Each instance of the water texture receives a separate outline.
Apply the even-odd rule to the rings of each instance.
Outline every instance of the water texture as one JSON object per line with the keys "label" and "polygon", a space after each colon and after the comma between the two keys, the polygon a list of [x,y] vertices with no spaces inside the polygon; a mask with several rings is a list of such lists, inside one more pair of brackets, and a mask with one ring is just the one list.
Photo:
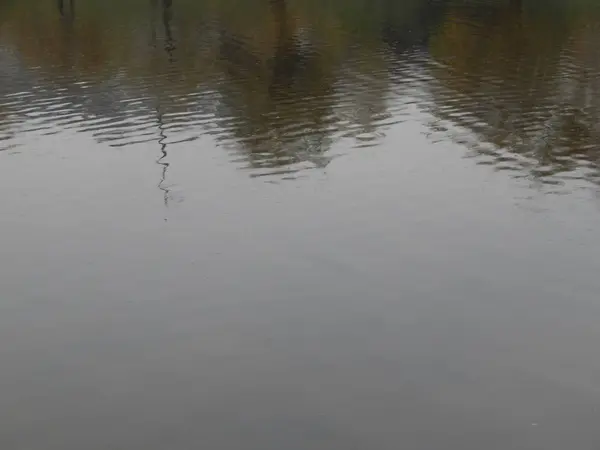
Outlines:
{"label": "water texture", "polygon": [[297,450],[436,450],[598,450],[600,446],[600,200],[600,6],[593,0],[533,0],[0,0],[0,448],[8,450]]}

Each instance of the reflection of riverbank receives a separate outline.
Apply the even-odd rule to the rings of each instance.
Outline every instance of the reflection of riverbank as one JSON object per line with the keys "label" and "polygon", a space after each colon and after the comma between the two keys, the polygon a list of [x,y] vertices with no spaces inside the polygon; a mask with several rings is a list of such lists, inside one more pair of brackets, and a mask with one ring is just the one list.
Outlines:
{"label": "reflection of riverbank", "polygon": [[105,5],[94,8],[88,2],[77,7],[77,17],[68,17],[66,9],[54,11],[49,4],[30,5],[36,10],[38,19],[16,7],[5,29],[5,40],[18,49],[19,58],[32,69],[36,79],[35,95],[13,106],[15,112],[37,107],[45,109],[56,101],[61,105],[48,114],[43,109],[36,116],[36,128],[69,127],[94,134],[97,140],[119,146],[157,140],[154,117],[155,104],[160,104],[167,143],[194,139],[205,133],[214,134],[225,145],[239,148],[253,167],[267,168],[328,164],[326,154],[332,140],[342,137],[360,137],[362,145],[375,143],[378,135],[376,122],[385,115],[385,99],[390,83],[387,74],[386,48],[380,37],[389,26],[380,23],[378,14],[361,24],[363,31],[357,36],[347,30],[356,17],[337,18],[331,11],[314,22],[318,11],[301,2],[259,1],[250,9],[246,6],[240,11],[218,5],[182,1],[175,3],[154,0],[148,3],[130,4],[122,15],[119,8]]}
{"label": "reflection of riverbank", "polygon": [[[15,50],[6,67],[28,67],[26,77],[6,81],[4,90],[27,93],[0,106],[1,113],[26,120],[25,128],[44,133],[66,128],[93,134],[98,141],[118,146],[147,142],[177,143],[210,134],[221,144],[242,154],[244,162],[263,172],[326,165],[331,144],[346,137],[359,147],[376,145],[385,131],[385,124],[412,119],[388,108],[390,93],[411,85],[426,86],[433,96],[421,105],[435,113],[439,139],[450,137],[468,145],[481,163],[550,182],[567,175],[595,177],[598,106],[593,101],[597,87],[594,31],[560,13],[534,10],[527,2],[428,2],[416,0],[403,4],[380,0],[366,13],[359,0],[343,7],[335,2],[325,11],[311,0],[239,2],[137,1],[124,5],[88,2],[57,9],[56,4],[24,1],[8,8],[1,30],[3,44]],[[163,117],[160,131],[156,127],[157,104]],[[4,129],[14,129],[14,122],[4,123]]]}
{"label": "reflection of riverbank", "polygon": [[574,177],[595,180],[598,176],[598,145],[600,138],[596,124],[600,115],[600,108],[592,103],[595,81],[600,73],[600,68],[585,55],[595,46],[592,42],[597,39],[583,36],[575,23],[571,24],[554,15],[526,13],[518,4],[485,14],[485,10],[457,8],[449,12],[432,42],[431,51],[438,64],[432,69],[436,82],[431,88],[434,98],[433,111],[438,120],[437,126],[451,129],[455,139],[467,145],[482,164],[489,164],[500,170],[512,171],[518,176],[531,176],[543,182],[556,183],[562,178]]}

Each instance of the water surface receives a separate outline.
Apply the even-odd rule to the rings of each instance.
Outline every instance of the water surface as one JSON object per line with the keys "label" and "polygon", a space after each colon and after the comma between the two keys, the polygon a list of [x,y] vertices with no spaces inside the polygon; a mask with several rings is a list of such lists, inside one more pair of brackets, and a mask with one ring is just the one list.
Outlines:
{"label": "water surface", "polygon": [[0,362],[0,447],[7,450],[186,449],[443,449],[596,450],[600,447],[600,256],[598,192],[600,181],[600,9],[594,1],[392,0],[128,0],[0,1]]}

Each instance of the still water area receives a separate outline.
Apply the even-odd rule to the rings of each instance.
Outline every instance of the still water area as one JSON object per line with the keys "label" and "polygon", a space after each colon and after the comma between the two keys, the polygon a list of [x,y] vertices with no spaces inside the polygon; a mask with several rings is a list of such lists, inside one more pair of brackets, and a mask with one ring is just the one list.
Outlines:
{"label": "still water area", "polygon": [[600,3],[589,0],[0,0],[0,447],[4,450],[600,450]]}

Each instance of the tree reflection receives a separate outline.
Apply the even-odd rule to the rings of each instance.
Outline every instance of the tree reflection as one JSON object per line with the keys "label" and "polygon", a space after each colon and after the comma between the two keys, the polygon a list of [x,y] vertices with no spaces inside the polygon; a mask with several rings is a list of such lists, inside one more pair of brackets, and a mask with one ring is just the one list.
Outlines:
{"label": "tree reflection", "polygon": [[[66,92],[62,105],[64,115],[76,113],[91,121],[108,122],[111,126],[82,127],[101,141],[116,145],[159,141],[162,149],[179,140],[192,140],[209,132],[223,146],[234,149],[257,174],[327,165],[332,144],[348,137],[356,145],[376,145],[390,113],[387,100],[391,92],[406,82],[407,72],[398,69],[417,52],[422,55],[417,72],[428,76],[424,83],[432,96],[422,104],[434,113],[436,126],[470,147],[482,163],[547,180],[561,174],[584,170],[589,178],[597,168],[594,146],[598,138],[598,60],[595,31],[561,9],[543,8],[525,0],[491,0],[484,2],[405,0],[332,0],[325,6],[318,0],[131,0],[127,2],[58,0],[54,2],[24,1],[3,4],[2,38],[26,67],[36,67],[35,101],[46,106],[56,91]],[[60,118],[55,113],[44,119],[53,124]],[[155,129],[159,114],[160,130]]]}
{"label": "tree reflection", "polygon": [[57,4],[59,13],[61,17],[65,17],[74,18],[75,14],[75,0],[57,0]]}
{"label": "tree reflection", "polygon": [[[306,0],[208,1],[135,0],[117,6],[116,1],[81,3],[76,20],[66,29],[64,20],[58,22],[42,3],[24,0],[10,10],[9,38],[27,65],[40,67],[49,92],[58,88],[71,91],[69,108],[92,118],[102,115],[114,118],[112,128],[100,128],[94,131],[99,140],[121,145],[145,138],[126,125],[129,115],[151,114],[159,104],[163,131],[184,131],[191,138],[205,132],[197,118],[210,112],[220,128],[216,136],[219,142],[243,152],[250,166],[267,170],[306,165],[323,166],[328,162],[327,152],[335,138],[361,136],[363,143],[376,143],[377,123],[385,113],[385,97],[390,87],[385,60],[380,50],[384,24],[378,23],[385,8],[377,6],[375,16],[360,20],[360,14],[369,9],[363,0],[357,0],[350,6],[356,15],[348,15],[341,2],[328,12]],[[57,4],[59,18],[75,17],[72,0],[59,0]],[[149,16],[151,46],[141,46],[140,32]],[[126,97],[154,98],[130,110],[123,101]],[[78,79],[94,80],[83,96],[79,93]],[[403,20],[409,20],[417,0],[412,0]],[[119,77],[119,90],[109,88],[117,73]],[[160,141],[166,144],[175,133],[167,134]],[[361,30],[357,36],[347,32],[349,28]]]}
{"label": "tree reflection", "polygon": [[[229,29],[221,29],[221,44],[218,59],[223,62],[223,69],[228,81],[221,87],[224,114],[232,119],[230,130],[236,143],[242,143],[251,164],[256,167],[269,168],[284,166],[289,167],[302,162],[310,162],[317,165],[327,164],[327,159],[323,155],[330,143],[326,127],[327,117],[331,114],[333,74],[331,65],[311,42],[301,43],[296,19],[291,13],[285,0],[270,0],[270,10],[265,28],[273,31],[261,39],[243,39],[253,31],[247,28],[236,31]],[[231,136],[223,136],[227,141]]]}
{"label": "tree reflection", "polygon": [[583,61],[582,57],[590,48],[575,50],[574,44],[588,47],[592,42],[576,38],[579,32],[577,23],[570,23],[563,17],[535,10],[526,10],[522,1],[511,1],[504,6],[470,9],[457,7],[449,11],[431,46],[432,55],[441,64],[432,69],[439,84],[432,89],[436,105],[433,111],[438,118],[437,125],[448,124],[460,142],[468,144],[481,163],[490,164],[498,169],[511,171],[520,176],[530,176],[547,183],[557,183],[561,177],[584,177],[593,181],[598,175],[597,152],[598,134],[597,127],[598,109],[589,105],[591,84],[596,77],[598,65],[590,61]]}

